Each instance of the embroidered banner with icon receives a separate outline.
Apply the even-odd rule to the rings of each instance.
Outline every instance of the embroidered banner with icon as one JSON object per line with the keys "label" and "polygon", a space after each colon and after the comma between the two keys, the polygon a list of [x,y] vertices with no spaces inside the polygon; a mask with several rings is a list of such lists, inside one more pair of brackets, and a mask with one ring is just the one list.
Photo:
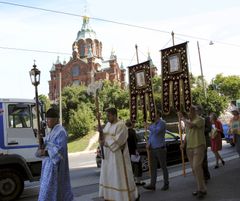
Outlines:
{"label": "embroidered banner with icon", "polygon": [[161,58],[162,68],[162,108],[164,114],[170,114],[170,107],[173,106],[177,111],[184,110],[188,113],[191,105],[191,95],[190,80],[188,67],[187,50],[187,42],[177,45],[161,50],[162,60]]}
{"label": "embroidered banner with icon", "polygon": [[[129,81],[130,101],[130,115],[132,123],[136,122],[137,117],[138,103],[138,97],[140,97],[140,101],[142,108],[144,121],[148,120],[147,119],[147,109],[148,109],[151,121],[155,118],[155,107],[153,95],[151,78],[150,69],[150,61],[148,61],[132,66],[128,67],[129,69]],[[148,101],[145,100],[148,99]]]}

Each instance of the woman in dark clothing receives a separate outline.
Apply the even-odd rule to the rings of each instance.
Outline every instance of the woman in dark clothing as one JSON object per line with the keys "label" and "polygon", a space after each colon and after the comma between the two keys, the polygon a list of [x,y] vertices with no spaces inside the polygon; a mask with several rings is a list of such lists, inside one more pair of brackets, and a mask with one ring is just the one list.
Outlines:
{"label": "woman in dark clothing", "polygon": [[[136,132],[133,128],[132,122],[129,120],[126,121],[126,125],[128,128],[128,139],[127,139],[129,151],[130,157],[131,159],[131,155],[138,155],[139,153],[137,151],[137,139]],[[146,183],[142,182],[141,183],[142,171],[142,166],[141,159],[137,162],[135,162],[131,161],[132,165],[132,167],[136,183],[136,185],[143,185]]]}

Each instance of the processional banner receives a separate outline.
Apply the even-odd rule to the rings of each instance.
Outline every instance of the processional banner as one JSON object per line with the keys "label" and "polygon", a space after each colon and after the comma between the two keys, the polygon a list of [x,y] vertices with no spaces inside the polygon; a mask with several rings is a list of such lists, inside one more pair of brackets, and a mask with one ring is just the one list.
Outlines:
{"label": "processional banner", "polygon": [[181,44],[177,45],[161,50],[162,78],[162,109],[164,114],[169,114],[171,106],[172,106],[178,111],[184,110],[188,113],[191,105],[191,95],[190,80],[188,67],[187,50],[187,42]]}
{"label": "processional banner", "polygon": [[[150,61],[145,61],[147,62],[140,63],[136,65],[128,67],[129,69],[129,81],[130,101],[130,117],[132,122],[135,123],[137,118],[138,105],[138,97],[140,97],[140,104],[142,108],[144,121],[148,120],[147,119],[147,108],[148,110],[150,115],[150,119],[154,121],[155,115],[155,107],[153,95],[151,78],[150,67]],[[148,101],[145,101],[147,97]]]}

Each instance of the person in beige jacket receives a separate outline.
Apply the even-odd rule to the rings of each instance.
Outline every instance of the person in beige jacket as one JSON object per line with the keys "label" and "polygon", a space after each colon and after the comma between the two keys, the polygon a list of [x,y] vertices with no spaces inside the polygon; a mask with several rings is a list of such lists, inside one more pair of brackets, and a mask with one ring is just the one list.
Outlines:
{"label": "person in beige jacket", "polygon": [[205,119],[198,115],[198,110],[196,106],[191,106],[189,115],[189,119],[185,118],[181,113],[179,113],[180,117],[184,122],[186,127],[186,136],[184,141],[181,146],[181,148],[186,148],[187,157],[188,157],[192,170],[193,173],[195,177],[197,185],[197,190],[192,193],[193,195],[198,197],[199,198],[203,198],[207,193],[207,191],[203,173],[202,162],[203,164],[204,155],[206,147],[206,142],[204,133],[205,125]]}

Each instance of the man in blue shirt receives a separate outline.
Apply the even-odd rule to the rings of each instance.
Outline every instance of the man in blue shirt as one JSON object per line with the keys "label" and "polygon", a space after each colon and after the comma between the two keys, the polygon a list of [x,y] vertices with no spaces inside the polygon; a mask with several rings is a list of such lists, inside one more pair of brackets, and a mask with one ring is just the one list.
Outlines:
{"label": "man in blue shirt", "polygon": [[162,188],[160,189],[165,191],[168,190],[169,186],[169,178],[167,166],[166,161],[167,152],[165,140],[166,124],[166,123],[161,117],[161,112],[157,111],[156,117],[154,122],[148,128],[150,132],[149,139],[147,145],[147,149],[149,149],[150,155],[150,159],[151,177],[151,181],[149,185],[144,186],[145,189],[151,190],[155,190],[156,181],[157,177],[157,171],[158,161],[163,171],[164,184]]}

